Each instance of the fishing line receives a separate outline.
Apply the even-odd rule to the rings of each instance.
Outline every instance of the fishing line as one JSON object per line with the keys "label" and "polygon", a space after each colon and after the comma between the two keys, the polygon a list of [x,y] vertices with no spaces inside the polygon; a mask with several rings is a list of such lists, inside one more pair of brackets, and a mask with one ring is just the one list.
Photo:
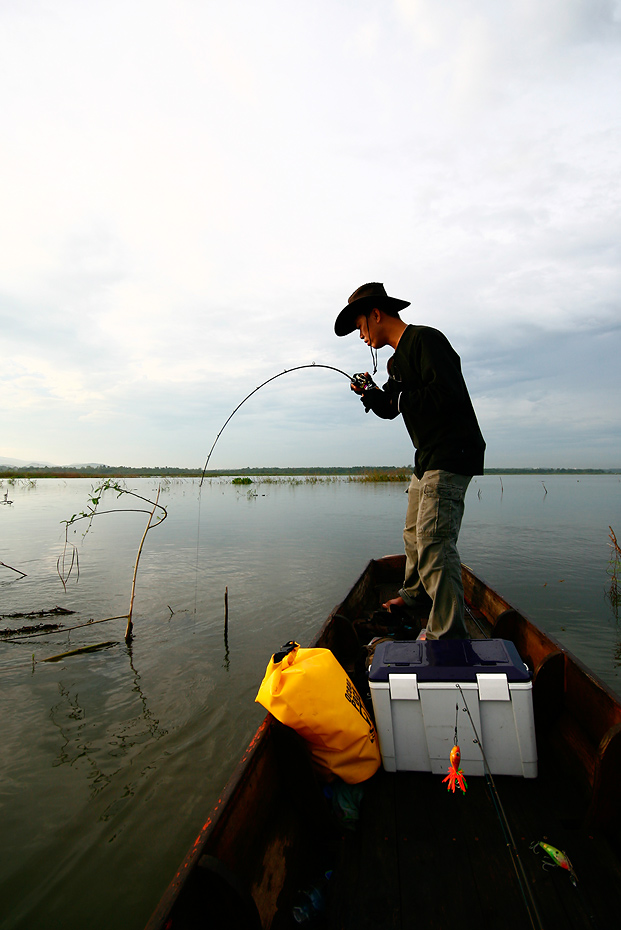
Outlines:
{"label": "fishing line", "polygon": [[474,741],[478,746],[482,756],[486,782],[490,790],[491,796],[511,858],[523,899],[533,930],[543,930],[543,924],[514,839],[507,817],[498,794],[492,774],[477,730],[461,687],[458,682],[456,686],[464,704],[464,709],[468,715],[475,737]]}

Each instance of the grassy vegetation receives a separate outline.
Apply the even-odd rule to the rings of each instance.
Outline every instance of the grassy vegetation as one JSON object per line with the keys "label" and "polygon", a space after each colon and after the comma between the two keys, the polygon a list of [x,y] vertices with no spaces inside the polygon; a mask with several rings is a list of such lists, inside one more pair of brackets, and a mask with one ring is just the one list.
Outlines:
{"label": "grassy vegetation", "polygon": [[621,474],[621,468],[598,469],[582,468],[548,468],[541,467],[537,468],[485,468],[485,475],[590,475]]}
{"label": "grassy vegetation", "polygon": [[412,476],[412,468],[388,470],[378,468],[370,470],[359,476],[349,476],[349,480],[373,483],[398,482],[410,481]]}
{"label": "grassy vegetation", "polygon": [[[9,483],[14,479],[63,478],[91,478],[96,479],[138,477],[175,477],[188,478],[201,477],[202,469],[164,467],[92,466],[80,468],[71,467],[41,466],[11,467],[0,464],[0,477]],[[206,478],[227,476],[277,478],[293,476],[344,476],[372,482],[399,481],[408,480],[413,472],[411,466],[370,466],[328,467],[311,466],[290,468],[274,467],[208,470],[205,474]],[[621,468],[600,469],[562,468],[489,468],[484,471],[489,475],[575,475],[598,474],[621,474]]]}
{"label": "grassy vegetation", "polygon": [[[150,468],[133,468],[125,466],[98,466],[79,468],[51,467],[38,466],[14,467],[0,465],[0,478],[9,481],[18,478],[29,478],[33,479],[49,477],[115,478],[134,477],[182,477],[186,478],[201,477],[202,469],[189,469],[168,467]],[[204,477],[263,477],[278,478],[292,476],[371,476],[387,475],[387,478],[373,478],[369,480],[401,480],[401,475],[411,476],[412,467],[380,466],[323,467],[317,466],[287,468],[274,467],[208,470]]]}

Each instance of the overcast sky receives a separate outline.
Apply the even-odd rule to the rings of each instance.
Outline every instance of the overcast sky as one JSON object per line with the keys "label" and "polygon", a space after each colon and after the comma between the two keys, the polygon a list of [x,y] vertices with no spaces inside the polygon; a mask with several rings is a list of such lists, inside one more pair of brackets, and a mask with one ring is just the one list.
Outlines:
{"label": "overcast sky", "polygon": [[[615,0],[90,0],[0,0],[0,460],[201,467],[226,416],[253,388],[283,369],[316,362],[353,372],[370,369],[370,351],[356,336],[335,337],[334,319],[354,289],[366,281],[383,281],[389,294],[412,302],[402,318],[442,329],[458,352],[487,444],[487,466],[613,467],[621,465],[620,365],[621,347],[621,2]],[[342,374],[319,369],[283,375],[249,399],[222,434],[209,466],[410,464],[413,452],[403,423],[367,416]],[[380,379],[391,349],[379,352]]]}

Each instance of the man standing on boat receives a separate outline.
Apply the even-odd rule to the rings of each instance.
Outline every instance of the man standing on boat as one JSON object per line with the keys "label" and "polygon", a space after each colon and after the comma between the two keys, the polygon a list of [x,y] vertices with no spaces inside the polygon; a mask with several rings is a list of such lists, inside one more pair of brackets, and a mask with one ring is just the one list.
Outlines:
{"label": "man standing on boat", "polygon": [[392,419],[401,414],[416,451],[414,473],[408,491],[408,504],[404,533],[406,560],[405,578],[398,597],[384,605],[387,609],[402,608],[427,618],[426,639],[465,638],[463,585],[461,579],[461,564],[456,544],[463,516],[465,493],[473,475],[482,474],[485,445],[461,370],[460,359],[444,335],[432,327],[405,324],[398,315],[410,302],[389,297],[381,283],[367,283],[353,293],[335,323],[335,335],[343,336],[358,330],[361,338],[374,351],[390,345],[395,351],[388,363],[389,379],[381,389],[368,377],[357,376],[350,387],[360,395],[366,411],[372,410],[380,418]]}

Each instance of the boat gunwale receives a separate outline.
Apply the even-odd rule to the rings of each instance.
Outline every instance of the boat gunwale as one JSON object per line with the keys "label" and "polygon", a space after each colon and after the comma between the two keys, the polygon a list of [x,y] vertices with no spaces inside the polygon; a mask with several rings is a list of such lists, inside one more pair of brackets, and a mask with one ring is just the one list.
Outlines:
{"label": "boat gunwale", "polygon": [[255,768],[261,756],[267,751],[274,722],[272,715],[268,713],[259,725],[218,798],[205,822],[174,876],[166,888],[156,908],[145,926],[145,930],[155,930],[164,926],[172,908],[179,897],[194,868],[198,865],[209,843],[225,825],[230,813],[235,797],[241,793],[251,770]]}

